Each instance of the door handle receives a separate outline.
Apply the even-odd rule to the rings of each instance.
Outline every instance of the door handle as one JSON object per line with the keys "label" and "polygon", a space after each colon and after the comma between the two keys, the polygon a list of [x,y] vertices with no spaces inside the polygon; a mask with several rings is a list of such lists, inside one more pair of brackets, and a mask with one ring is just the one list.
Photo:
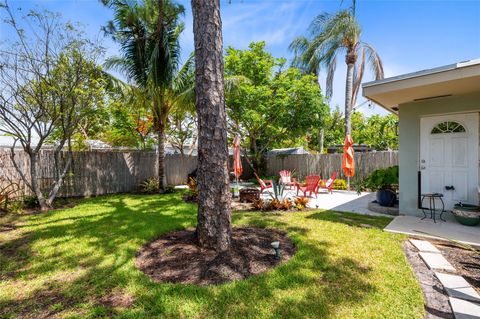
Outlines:
{"label": "door handle", "polygon": [[448,190],[455,190],[455,188],[452,184],[451,186],[445,186],[445,189]]}

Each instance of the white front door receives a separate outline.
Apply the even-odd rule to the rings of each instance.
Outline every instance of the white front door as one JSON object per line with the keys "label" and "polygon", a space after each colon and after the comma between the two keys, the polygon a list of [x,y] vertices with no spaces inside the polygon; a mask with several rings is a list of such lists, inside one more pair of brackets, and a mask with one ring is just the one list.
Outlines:
{"label": "white front door", "polygon": [[[478,172],[479,122],[478,113],[470,113],[466,114],[457,114],[427,117],[421,118],[420,133],[420,169],[422,178],[421,189],[422,193],[438,192],[443,194],[446,209],[451,210],[454,204],[460,202],[477,204],[478,200],[477,192],[478,180]],[[424,207],[429,204],[423,203]]]}

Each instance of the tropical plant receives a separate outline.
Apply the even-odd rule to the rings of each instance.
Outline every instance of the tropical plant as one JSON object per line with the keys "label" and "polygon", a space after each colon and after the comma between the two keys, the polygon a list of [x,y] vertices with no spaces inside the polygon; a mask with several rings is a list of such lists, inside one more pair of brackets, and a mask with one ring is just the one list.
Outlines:
{"label": "tropical plant", "polygon": [[179,21],[179,16],[184,13],[184,7],[170,0],[148,0],[140,1],[114,0],[105,2],[114,10],[114,18],[104,29],[114,40],[120,44],[122,56],[109,58],[105,64],[108,68],[118,70],[127,76],[142,92],[150,100],[153,122],[153,128],[157,134],[158,152],[158,175],[160,192],[164,190],[165,167],[165,134],[168,123],[168,116],[176,107],[191,107],[194,101],[193,78],[193,68],[194,60],[192,55],[180,69],[179,67],[180,53],[179,37],[184,28],[184,24]]}
{"label": "tropical plant", "polygon": [[368,189],[375,190],[394,190],[398,188],[399,180],[399,166],[393,166],[386,168],[382,169],[378,169],[374,171],[365,179],[364,183],[364,187]]}
{"label": "tropical plant", "polygon": [[159,188],[159,183],[158,179],[154,178],[149,178],[140,184],[140,192],[150,194],[158,192]]}
{"label": "tropical plant", "polygon": [[309,201],[309,198],[305,197],[296,197],[294,201],[294,205],[298,210],[302,210],[305,209]]}
{"label": "tropical plant", "polygon": [[345,135],[351,135],[351,114],[357,98],[366,66],[370,66],[377,80],[383,78],[384,74],[382,62],[376,50],[369,44],[361,41],[361,27],[355,17],[355,0],[353,6],[347,10],[342,10],[334,14],[324,13],[317,16],[311,23],[309,29],[310,37],[298,37],[291,43],[290,48],[295,54],[293,64],[307,72],[318,75],[322,67],[327,70],[326,96],[331,97],[333,89],[333,81],[339,55],[344,53],[347,66],[345,101]]}
{"label": "tropical plant", "polygon": [[269,192],[269,193],[273,200],[274,199],[278,200],[282,200],[283,198],[285,187],[283,184],[275,182],[276,181],[272,180],[272,186],[273,194]]}

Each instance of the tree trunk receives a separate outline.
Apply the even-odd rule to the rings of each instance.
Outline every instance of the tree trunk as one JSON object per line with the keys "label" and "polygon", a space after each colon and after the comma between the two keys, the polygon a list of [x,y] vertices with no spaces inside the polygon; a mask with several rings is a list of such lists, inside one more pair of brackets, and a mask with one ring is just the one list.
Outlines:
{"label": "tree trunk", "polygon": [[160,118],[158,125],[157,133],[158,145],[158,163],[157,172],[159,183],[159,193],[163,193],[165,189],[165,126],[164,121]]}
{"label": "tree trunk", "polygon": [[322,127],[319,132],[319,153],[321,154],[323,153],[324,145],[324,130]]}
{"label": "tree trunk", "polygon": [[192,0],[193,26],[196,62],[195,87],[199,130],[198,145],[198,165],[197,178],[199,194],[198,201],[198,223],[196,231],[198,241],[200,246],[215,249],[218,253],[225,252],[229,249],[231,241],[231,199],[229,188],[227,133],[226,115],[224,93],[224,77],[222,29],[219,0]]}
{"label": "tree trunk", "polygon": [[352,107],[353,107],[351,104],[352,100],[353,84],[353,79],[354,63],[347,63],[347,76],[346,80],[345,101],[345,136],[350,135],[351,135],[351,117]]}
{"label": "tree trunk", "polygon": [[30,173],[32,190],[35,194],[39,203],[41,211],[48,211],[51,207],[47,202],[38,184],[37,177],[37,154],[38,153],[34,152],[33,153],[29,153],[30,163]]}

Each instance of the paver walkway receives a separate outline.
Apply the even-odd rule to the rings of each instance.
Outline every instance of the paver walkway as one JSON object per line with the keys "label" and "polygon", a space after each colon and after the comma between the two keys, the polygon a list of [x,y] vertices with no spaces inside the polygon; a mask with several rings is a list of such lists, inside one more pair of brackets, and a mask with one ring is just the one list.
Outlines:
{"label": "paver walkway", "polygon": [[[436,271],[435,275],[438,279],[449,296],[449,302],[456,319],[480,319],[480,296],[463,277],[453,274],[448,274]],[[429,268],[435,270],[446,270],[451,272],[455,272],[454,268],[430,242],[411,239],[410,242],[419,250],[419,254]]]}

